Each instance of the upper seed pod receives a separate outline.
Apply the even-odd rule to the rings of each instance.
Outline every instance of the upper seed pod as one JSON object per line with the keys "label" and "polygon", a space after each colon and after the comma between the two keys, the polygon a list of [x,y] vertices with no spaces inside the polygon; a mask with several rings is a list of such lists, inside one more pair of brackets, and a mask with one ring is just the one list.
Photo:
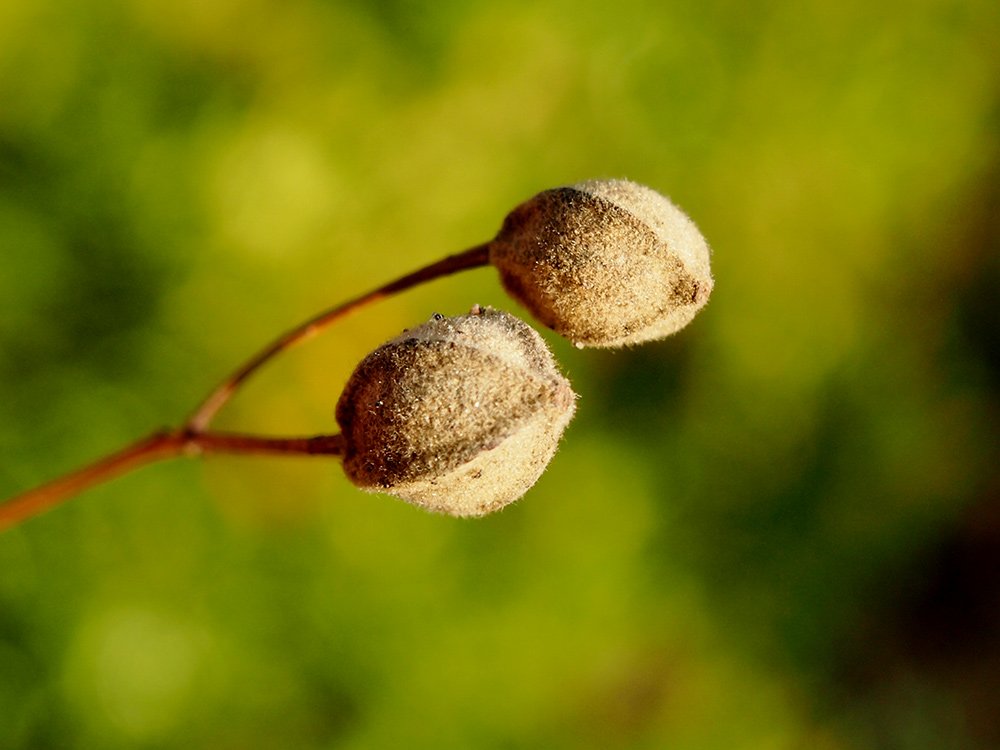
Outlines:
{"label": "upper seed pod", "polygon": [[522,496],[537,480],[555,452],[559,438],[575,411],[575,398],[567,380],[561,376],[543,340],[531,327],[505,312],[475,306],[468,315],[449,318],[439,316],[381,346],[362,361],[352,375],[337,404],[336,417],[345,439],[344,468],[350,480],[363,489],[389,493],[430,510],[458,516],[479,516],[501,508]]}
{"label": "upper seed pod", "polygon": [[490,262],[498,268],[504,288],[544,323],[579,346],[611,347],[637,343],[670,335],[686,325],[709,298],[713,286],[708,245],[694,223],[668,199],[650,188],[625,180],[595,180],[540,193],[510,212],[490,247]]}

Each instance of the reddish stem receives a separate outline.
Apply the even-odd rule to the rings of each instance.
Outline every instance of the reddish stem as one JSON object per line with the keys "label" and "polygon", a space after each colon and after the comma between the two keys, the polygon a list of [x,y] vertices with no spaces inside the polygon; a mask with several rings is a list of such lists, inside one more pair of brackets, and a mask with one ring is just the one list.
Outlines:
{"label": "reddish stem", "polygon": [[484,243],[457,254],[449,256],[349,301],[324,311],[285,333],[261,350],[220,384],[199,406],[185,423],[185,430],[196,433],[203,432],[217,413],[229,400],[245,380],[270,359],[294,345],[315,335],[336,321],[369,304],[429,281],[464,270],[483,266],[489,263],[489,243]]}
{"label": "reddish stem", "polygon": [[186,454],[191,455],[210,452],[293,455],[343,455],[344,441],[340,435],[299,438],[276,438],[205,431],[212,420],[247,378],[274,356],[321,331],[338,320],[367,305],[436,278],[489,264],[489,243],[484,243],[438,261],[340,305],[329,309],[286,332],[260,351],[221,383],[199,406],[181,429],[159,431],[83,468],[14,497],[0,506],[0,532],[40,513],[90,488],[149,463]]}
{"label": "reddish stem", "polygon": [[14,497],[0,506],[0,532],[47,510],[96,485],[103,483],[146,464],[182,455],[197,455],[203,453],[218,453],[339,456],[343,454],[344,442],[341,435],[323,435],[310,437],[278,438],[228,433],[195,433],[185,430],[169,431],[164,430],[155,433],[76,471]]}

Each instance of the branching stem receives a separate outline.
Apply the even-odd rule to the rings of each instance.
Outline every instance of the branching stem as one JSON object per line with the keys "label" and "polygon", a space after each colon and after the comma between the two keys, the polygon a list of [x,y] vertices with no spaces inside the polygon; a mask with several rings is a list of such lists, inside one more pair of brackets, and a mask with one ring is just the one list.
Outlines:
{"label": "branching stem", "polygon": [[465,270],[489,264],[489,243],[484,243],[440,260],[358,297],[320,313],[280,336],[238,368],[204,399],[180,429],[159,431],[89,465],[10,499],[0,506],[0,532],[61,503],[86,490],[149,463],[179,456],[218,453],[340,456],[344,451],[344,440],[339,434],[296,438],[269,437],[207,431],[211,421],[247,379],[272,358],[296,344],[315,335],[349,314],[370,304],[426,282]]}

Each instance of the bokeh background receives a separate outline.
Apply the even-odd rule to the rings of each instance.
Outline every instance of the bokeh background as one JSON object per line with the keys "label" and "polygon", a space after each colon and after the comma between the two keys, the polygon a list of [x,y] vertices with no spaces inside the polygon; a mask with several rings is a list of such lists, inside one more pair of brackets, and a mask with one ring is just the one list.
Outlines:
{"label": "bokeh background", "polygon": [[[679,336],[629,351],[580,351],[545,333],[580,396],[578,414],[549,470],[525,499],[497,516],[471,522],[431,516],[392,499],[355,491],[332,460],[218,458],[152,465],[0,536],[0,748],[817,748],[994,748],[1000,746],[1000,151],[1000,6],[989,0],[701,2],[382,2],[298,0],[5,0],[0,8],[0,496],[7,497],[181,418],[223,375],[276,334],[314,312],[493,235],[508,209],[542,189],[593,177],[630,177],[671,195],[698,223],[713,246],[716,289],[708,308]],[[458,314],[476,302],[518,311],[487,268],[452,277],[369,309],[269,366],[220,417],[220,427],[283,434],[329,432],[338,393],[355,363],[375,345],[435,313]]]}

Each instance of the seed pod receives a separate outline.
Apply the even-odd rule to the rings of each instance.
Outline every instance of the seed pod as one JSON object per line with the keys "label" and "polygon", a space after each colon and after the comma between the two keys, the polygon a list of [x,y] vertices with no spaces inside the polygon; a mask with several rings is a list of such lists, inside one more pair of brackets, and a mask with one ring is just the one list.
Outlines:
{"label": "seed pod", "polygon": [[707,301],[713,286],[708,245],[694,223],[667,198],[645,186],[624,180],[595,180],[540,193],[510,212],[490,247],[490,262],[497,268],[506,290],[544,323],[579,346],[614,347],[665,337],[684,327]]}
{"label": "seed pod", "polygon": [[469,314],[448,319],[439,315],[378,348],[358,365],[341,396],[335,413],[346,443],[343,466],[350,480],[362,489],[392,494],[426,509],[458,516],[481,516],[517,500],[535,483],[554,454],[560,437],[575,411],[575,397],[540,336],[522,321],[504,312],[475,306]]}

